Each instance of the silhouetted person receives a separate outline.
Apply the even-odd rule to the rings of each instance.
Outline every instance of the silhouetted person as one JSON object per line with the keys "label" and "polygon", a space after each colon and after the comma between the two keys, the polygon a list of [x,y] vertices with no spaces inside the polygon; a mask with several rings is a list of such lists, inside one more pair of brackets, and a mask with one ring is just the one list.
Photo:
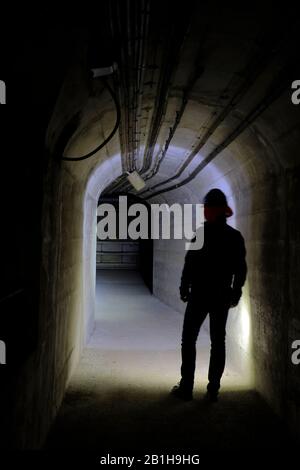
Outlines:
{"label": "silhouetted person", "polygon": [[204,198],[204,215],[206,220],[204,224],[204,243],[202,248],[197,250],[189,250],[186,255],[181,279],[180,292],[181,299],[187,303],[183,325],[181,348],[182,359],[180,383],[171,390],[174,395],[185,400],[191,400],[193,396],[194,377],[196,358],[196,342],[200,328],[208,313],[210,321],[210,330],[211,348],[207,390],[209,398],[213,401],[217,401],[221,378],[225,367],[225,345],[226,325],[229,308],[237,305],[242,294],[242,287],[246,279],[247,267],[245,259],[246,252],[243,237],[239,231],[227,225],[226,218],[232,216],[232,210],[228,207],[226,197],[220,189],[211,189]]}

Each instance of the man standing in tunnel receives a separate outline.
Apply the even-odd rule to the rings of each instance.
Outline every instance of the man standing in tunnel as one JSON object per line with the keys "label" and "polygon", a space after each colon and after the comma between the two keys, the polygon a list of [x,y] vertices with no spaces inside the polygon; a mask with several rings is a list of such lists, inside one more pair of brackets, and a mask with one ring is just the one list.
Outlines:
{"label": "man standing in tunnel", "polygon": [[237,306],[242,294],[242,288],[245,282],[247,270],[244,240],[240,232],[227,224],[226,219],[234,213],[228,206],[225,194],[220,189],[211,189],[204,198],[204,243],[202,248],[198,250],[189,250],[186,255],[181,279],[180,292],[181,301],[187,302],[183,325],[181,348],[182,361],[181,368],[181,380],[172,390],[172,394],[184,400],[192,400],[196,359],[196,343],[200,328],[209,313],[211,347],[207,391],[208,396],[211,401],[217,401],[221,378],[225,367],[225,345],[226,325],[229,308]]}

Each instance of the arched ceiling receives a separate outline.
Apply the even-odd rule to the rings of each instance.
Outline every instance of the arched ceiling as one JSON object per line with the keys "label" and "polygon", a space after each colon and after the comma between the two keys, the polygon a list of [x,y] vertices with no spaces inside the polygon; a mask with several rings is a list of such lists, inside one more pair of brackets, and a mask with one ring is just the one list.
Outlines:
{"label": "arched ceiling", "polygon": [[116,111],[103,79],[91,79],[88,65],[99,66],[117,63],[117,71],[107,80],[116,92],[121,111],[121,119],[118,131],[108,145],[90,158],[81,162],[65,162],[65,166],[80,179],[87,178],[102,159],[120,157],[120,176],[106,188],[106,192],[135,192],[127,180],[125,172],[137,170],[148,185],[139,195],[150,200],[198,200],[209,186],[218,185],[226,190],[229,196],[254,185],[262,179],[277,174],[280,169],[299,165],[299,156],[290,150],[300,146],[299,126],[300,120],[298,108],[291,103],[291,84],[299,67],[295,53],[298,20],[287,14],[281,16],[275,11],[253,4],[249,10],[245,10],[245,5],[220,7],[189,1],[182,6],[171,2],[137,1],[108,2],[98,31],[94,30],[85,46],[80,49],[81,60],[73,64],[66,79],[48,130],[48,145],[53,151],[63,130],[72,120],[71,132],[67,133],[62,148],[65,156],[80,156],[90,151],[108,136],[115,123]]}

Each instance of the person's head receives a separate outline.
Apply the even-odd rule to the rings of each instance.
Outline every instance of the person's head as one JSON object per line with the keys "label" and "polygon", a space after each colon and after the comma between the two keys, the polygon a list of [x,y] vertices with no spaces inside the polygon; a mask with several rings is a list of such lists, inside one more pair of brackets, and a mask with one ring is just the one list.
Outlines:
{"label": "person's head", "polygon": [[214,188],[207,193],[203,201],[204,205],[204,214],[206,221],[211,223],[216,222],[225,222],[227,217],[232,216],[233,212],[231,208],[227,205],[227,199],[224,193],[220,189]]}

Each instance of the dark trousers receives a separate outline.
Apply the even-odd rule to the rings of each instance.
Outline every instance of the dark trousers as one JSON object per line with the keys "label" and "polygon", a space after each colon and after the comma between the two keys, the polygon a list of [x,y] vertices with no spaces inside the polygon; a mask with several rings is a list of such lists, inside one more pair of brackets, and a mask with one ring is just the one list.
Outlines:
{"label": "dark trousers", "polygon": [[226,302],[214,305],[210,305],[189,300],[184,317],[181,347],[182,362],[181,369],[181,386],[189,391],[193,389],[196,360],[196,342],[201,326],[209,313],[210,325],[210,332],[211,346],[209,370],[208,376],[209,382],[208,388],[212,391],[218,391],[220,387],[220,382],[225,366],[225,347],[226,325],[228,314],[228,305]]}

